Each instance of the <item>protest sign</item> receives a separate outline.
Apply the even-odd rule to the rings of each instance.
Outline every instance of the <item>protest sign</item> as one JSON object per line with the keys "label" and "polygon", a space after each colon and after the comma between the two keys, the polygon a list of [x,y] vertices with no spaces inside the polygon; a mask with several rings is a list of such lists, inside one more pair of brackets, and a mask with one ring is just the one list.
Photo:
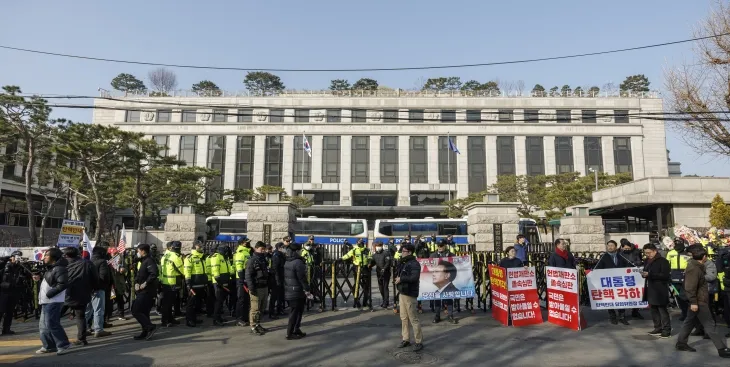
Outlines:
{"label": "protest sign", "polygon": [[527,267],[523,268],[507,268],[507,284],[509,295],[509,305],[512,325],[516,327],[538,324],[544,322],[539,303],[539,297],[537,291],[537,287],[536,276],[534,267]]}
{"label": "protest sign", "polygon": [[427,300],[441,300],[471,298],[475,297],[475,286],[473,278],[471,256],[453,256],[455,257],[433,258],[422,258],[418,259],[421,266],[421,270],[418,300],[422,301]]}
{"label": "protest sign", "polygon": [[590,296],[591,308],[594,310],[646,308],[648,304],[643,298],[645,280],[640,276],[641,268],[615,268],[613,269],[604,269],[594,270],[586,276]]}
{"label": "protest sign", "polygon": [[585,327],[585,320],[580,316],[579,293],[579,289],[578,285],[579,279],[577,270],[552,267],[546,267],[547,294],[548,296],[548,322],[574,330],[579,330]]}
{"label": "protest sign", "polygon": [[509,298],[507,286],[507,276],[506,269],[495,265],[488,265],[490,281],[491,293],[492,317],[501,323],[505,326],[509,326]]}
{"label": "protest sign", "polygon": [[61,248],[66,247],[75,247],[79,245],[81,241],[84,230],[84,222],[64,219],[57,243],[57,247]]}

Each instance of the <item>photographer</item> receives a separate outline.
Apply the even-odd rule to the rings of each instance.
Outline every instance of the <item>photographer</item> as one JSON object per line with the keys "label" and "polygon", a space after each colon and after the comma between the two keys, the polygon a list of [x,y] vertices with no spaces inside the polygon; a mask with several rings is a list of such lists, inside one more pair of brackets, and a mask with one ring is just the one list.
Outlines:
{"label": "photographer", "polygon": [[2,335],[11,335],[16,334],[10,330],[15,306],[20,296],[22,289],[20,278],[22,274],[22,268],[20,264],[22,253],[19,251],[14,251],[9,258],[2,266],[0,276],[0,319],[2,319]]}

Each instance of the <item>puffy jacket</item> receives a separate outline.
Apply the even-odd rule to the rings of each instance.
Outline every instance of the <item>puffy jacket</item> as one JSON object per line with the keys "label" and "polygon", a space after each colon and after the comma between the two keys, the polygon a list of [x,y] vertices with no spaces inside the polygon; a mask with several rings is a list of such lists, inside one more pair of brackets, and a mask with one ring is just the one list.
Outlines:
{"label": "puffy jacket", "polygon": [[393,257],[389,251],[383,250],[380,252],[375,252],[372,256],[370,266],[375,265],[377,268],[377,270],[389,269],[393,263]]}
{"label": "puffy jacket", "polygon": [[22,270],[22,268],[20,264],[8,261],[4,266],[4,270],[0,269],[2,270],[0,278],[0,292],[15,292],[19,289],[22,289],[22,285],[20,282],[20,277]]}
{"label": "puffy jacket", "polygon": [[309,292],[310,288],[307,279],[307,269],[303,258],[295,252],[292,252],[292,256],[287,259],[284,269],[284,278],[285,300],[292,300],[305,298],[305,292]]}
{"label": "puffy jacket", "polygon": [[285,255],[280,251],[275,251],[272,256],[272,262],[271,271],[274,276],[275,284],[278,286],[284,286],[285,269],[286,259]]}
{"label": "puffy jacket", "polygon": [[630,266],[634,266],[639,267],[643,265],[642,255],[641,250],[637,249],[633,249],[628,253],[621,251],[620,254],[621,254],[630,262]]}
{"label": "puffy jacket", "polygon": [[54,297],[68,288],[68,282],[67,263],[65,259],[59,259],[53,267],[44,274],[44,279],[49,286],[50,287],[46,294],[49,299]]}
{"label": "puffy jacket", "polygon": [[418,297],[419,291],[420,274],[421,268],[419,263],[413,255],[409,255],[402,258],[401,262],[398,267],[396,273],[396,277],[400,277],[400,281],[397,285],[397,288],[400,293],[411,297]]}
{"label": "puffy jacket", "polygon": [[137,293],[150,292],[156,294],[159,283],[159,272],[157,262],[155,259],[149,256],[145,256],[141,260],[139,269],[135,277],[135,284],[146,284],[144,289],[140,289]]}
{"label": "puffy jacket", "polygon": [[109,291],[111,287],[112,283],[112,276],[111,271],[106,259],[99,256],[92,256],[91,261],[93,264],[98,276],[97,281],[93,290],[102,290]]}
{"label": "puffy jacket", "polygon": [[255,291],[256,289],[268,287],[268,262],[265,254],[254,253],[252,257],[249,260],[246,268],[245,275],[246,283],[250,291]]}
{"label": "puffy jacket", "polygon": [[68,273],[68,284],[65,304],[70,307],[82,307],[87,305],[91,300],[91,294],[93,289],[95,289],[98,281],[98,275],[92,262],[78,257],[72,259],[68,259],[68,265],[66,266]]}

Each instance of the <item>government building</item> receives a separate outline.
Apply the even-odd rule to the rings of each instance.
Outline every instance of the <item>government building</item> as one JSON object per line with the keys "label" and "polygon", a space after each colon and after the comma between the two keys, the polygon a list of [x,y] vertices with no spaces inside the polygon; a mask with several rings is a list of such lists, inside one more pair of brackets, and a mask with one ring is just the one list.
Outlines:
{"label": "government building", "polygon": [[[182,96],[160,97],[135,96],[113,97],[105,93],[94,101],[93,123],[116,126],[124,130],[144,133],[189,165],[220,169],[221,175],[215,184],[224,189],[252,189],[264,185],[282,186],[290,194],[303,194],[314,202],[305,215],[324,217],[385,218],[417,218],[441,216],[443,201],[482,191],[496,182],[499,175],[536,175],[575,172],[585,175],[596,171],[611,174],[624,172],[631,173],[634,179],[669,176],[662,100],[653,95],[600,97],[474,97],[455,92],[442,93],[391,90],[364,92],[284,92],[268,96],[222,94],[216,97]],[[304,136],[311,147],[311,158],[305,150]]]}

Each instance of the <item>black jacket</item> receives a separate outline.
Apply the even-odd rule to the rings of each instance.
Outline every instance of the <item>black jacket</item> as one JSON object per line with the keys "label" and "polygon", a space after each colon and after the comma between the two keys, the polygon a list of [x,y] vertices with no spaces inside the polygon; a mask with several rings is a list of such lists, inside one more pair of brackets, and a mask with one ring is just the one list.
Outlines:
{"label": "black jacket", "polygon": [[456,255],[452,253],[447,249],[445,253],[438,252],[438,251],[431,254],[430,253],[430,258],[435,258],[452,257],[456,256]]}
{"label": "black jacket", "polygon": [[632,266],[628,259],[625,258],[620,252],[616,252],[616,262],[614,263],[612,256],[608,253],[604,253],[600,258],[598,262],[594,268],[594,270],[603,269],[626,268]]}
{"label": "black jacket", "polygon": [[96,256],[92,256],[91,260],[94,266],[98,276],[96,287],[94,287],[94,290],[104,290],[108,292],[110,290],[112,283],[112,276],[107,260],[103,257]]}
{"label": "black jacket", "polygon": [[280,287],[284,285],[284,279],[286,259],[285,255],[280,251],[275,251],[272,256],[271,262],[272,266],[271,267],[271,271],[274,276],[275,285]]}
{"label": "black jacket", "polygon": [[667,259],[657,254],[653,261],[647,261],[644,265],[644,271],[649,273],[646,279],[644,298],[650,305],[661,306],[665,306],[669,304],[669,286],[671,277],[670,274],[670,265]]}
{"label": "black jacket", "polygon": [[637,249],[633,249],[630,253],[620,252],[629,262],[629,266],[632,267],[637,266],[642,266],[643,264],[642,254],[641,250]]}
{"label": "black jacket", "polygon": [[305,292],[309,292],[310,289],[306,274],[306,266],[301,256],[294,251],[291,256],[286,261],[284,273],[284,280],[285,300],[292,300],[305,298]]}
{"label": "black jacket", "polygon": [[66,300],[65,304],[70,307],[85,307],[91,300],[91,294],[97,283],[98,277],[96,270],[92,262],[78,257],[71,259],[67,259],[68,263],[67,267],[68,275],[68,286],[66,294]]}
{"label": "black jacket", "polygon": [[144,293],[149,292],[153,294],[156,294],[159,284],[158,276],[159,276],[158,264],[153,258],[148,255],[141,259],[141,265],[135,277],[135,284],[146,284],[144,289],[140,289],[137,293]]}
{"label": "black jacket", "polygon": [[523,267],[524,265],[521,259],[520,259],[516,257],[511,259],[507,257],[505,257],[499,262],[499,266],[505,268],[514,268]]}
{"label": "black jacket", "polygon": [[[246,283],[250,291],[256,291],[256,289],[268,287],[268,263],[265,254],[252,253],[252,255],[247,264],[245,274]],[[290,252],[290,257],[294,252]]]}
{"label": "black jacket", "polygon": [[576,261],[572,253],[568,252],[568,257],[569,258],[565,259],[554,252],[550,256],[548,260],[548,266],[555,267],[571,269],[576,269]]}
{"label": "black jacket", "polygon": [[396,277],[400,277],[400,283],[396,285],[398,290],[401,294],[413,297],[418,297],[419,291],[420,274],[421,268],[419,263],[413,255],[409,255],[402,258],[396,272]]}
{"label": "black jacket", "polygon": [[419,258],[429,258],[431,254],[426,243],[422,241],[416,241],[415,248],[415,255]]}
{"label": "black jacket", "polygon": [[65,259],[59,259],[53,267],[44,274],[44,279],[49,286],[50,287],[46,293],[46,297],[52,298],[67,289],[68,283],[67,263]]}
{"label": "black jacket", "polygon": [[371,259],[370,264],[371,266],[374,265],[376,266],[376,270],[381,271],[384,269],[388,269],[392,266],[393,262],[393,255],[391,255],[390,251],[384,250],[380,252],[374,252]]}
{"label": "black jacket", "polygon": [[23,269],[20,264],[9,261],[4,265],[4,269],[5,270],[1,269],[0,284],[0,293],[13,293],[22,287],[21,280],[20,278],[23,272]]}

